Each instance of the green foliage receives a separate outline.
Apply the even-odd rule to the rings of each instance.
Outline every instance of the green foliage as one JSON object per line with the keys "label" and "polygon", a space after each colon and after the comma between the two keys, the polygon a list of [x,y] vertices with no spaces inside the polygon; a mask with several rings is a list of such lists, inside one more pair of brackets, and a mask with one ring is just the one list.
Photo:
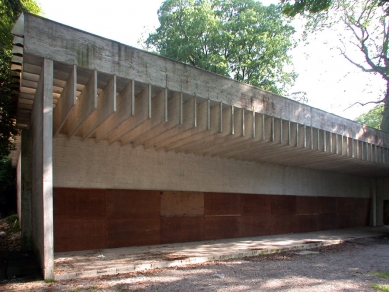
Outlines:
{"label": "green foliage", "polygon": [[229,76],[237,80],[280,94],[285,93],[287,87],[292,84],[297,76],[294,72],[287,72],[285,67],[292,63],[287,52],[296,45],[291,37],[295,29],[281,17],[281,7],[273,5],[267,7],[253,0],[166,0],[159,9],[158,13],[160,24],[155,33],[151,33],[146,41],[147,48],[156,51],[163,56],[169,57],[222,75]]}
{"label": "green foliage", "polygon": [[15,193],[16,189],[15,185],[16,177],[16,172],[14,168],[12,168],[11,161],[6,157],[0,160],[0,218],[4,217],[10,212],[16,212],[16,202]]}
{"label": "green foliage", "polygon": [[0,82],[0,157],[7,156],[13,148],[13,138],[17,133],[15,125],[16,103],[18,92],[18,85],[13,83],[13,74],[10,70],[12,56],[11,52],[12,48],[12,41],[13,37],[10,32],[15,22],[22,11],[29,11],[33,13],[40,13],[40,8],[33,0],[0,0]]}
{"label": "green foliage", "polygon": [[379,129],[380,129],[380,125],[382,120],[382,116],[384,108],[384,104],[381,104],[376,106],[368,112],[360,115],[360,116],[355,119],[355,121],[362,123],[374,128]]}
{"label": "green foliage", "polygon": [[313,13],[317,13],[329,9],[333,3],[333,1],[331,0],[294,0],[293,2],[289,0],[282,0],[282,3],[284,3],[283,12],[285,14],[293,17],[298,14],[303,14],[306,12],[310,13],[309,14]]}
{"label": "green foliage", "polygon": [[384,279],[388,279],[389,277],[389,270],[388,272],[384,272],[380,271],[381,272],[374,272],[370,274],[376,277]]}
{"label": "green foliage", "polygon": [[389,286],[387,285],[375,284],[375,283],[371,285],[372,287],[373,288],[379,291],[385,292],[389,292]]}

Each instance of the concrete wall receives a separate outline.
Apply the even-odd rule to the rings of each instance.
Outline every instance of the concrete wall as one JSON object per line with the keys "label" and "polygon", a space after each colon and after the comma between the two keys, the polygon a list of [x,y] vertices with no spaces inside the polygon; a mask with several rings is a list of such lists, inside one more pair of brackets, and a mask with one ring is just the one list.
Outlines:
{"label": "concrete wall", "polygon": [[44,279],[54,279],[53,242],[53,229],[52,172],[52,127],[53,99],[52,95],[53,89],[53,62],[50,60],[43,60],[42,71],[35,98],[32,112],[31,125],[32,138],[30,139],[32,150],[31,154],[32,158],[32,192],[31,196],[32,226],[32,241],[33,249],[37,255],[41,265]]}
{"label": "concrete wall", "polygon": [[54,173],[54,187],[113,189],[160,190],[169,191],[191,191],[237,193],[287,195],[343,197],[370,198],[370,179],[341,174],[267,164],[229,160],[206,156],[200,156],[150,149],[145,150],[142,146],[135,148],[129,145],[123,147],[116,143],[109,145],[105,140],[96,144],[94,139],[88,139],[83,142],[78,137],[70,139],[64,136],[53,139]]}
{"label": "concrete wall", "polygon": [[383,211],[384,207],[383,202],[385,200],[389,200],[389,178],[380,178],[376,179],[376,211],[377,217],[376,221],[378,227],[379,226],[383,225]]}

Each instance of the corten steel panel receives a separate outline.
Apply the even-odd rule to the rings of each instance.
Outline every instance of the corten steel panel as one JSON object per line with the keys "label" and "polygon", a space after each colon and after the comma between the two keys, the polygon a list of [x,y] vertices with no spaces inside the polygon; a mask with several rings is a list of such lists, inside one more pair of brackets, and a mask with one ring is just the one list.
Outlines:
{"label": "corten steel panel", "polygon": [[159,244],[160,242],[160,218],[149,218],[145,219],[144,218],[140,219],[107,219],[107,227],[106,236],[107,247],[110,248],[132,246]]}
{"label": "corten steel panel", "polygon": [[359,216],[357,214],[351,213],[338,213],[338,228],[347,228],[356,227],[355,218],[355,216]]}
{"label": "corten steel panel", "polygon": [[336,213],[337,211],[337,206],[336,197],[317,197],[318,211],[319,214],[321,214]]}
{"label": "corten steel panel", "polygon": [[161,218],[161,243],[187,242],[194,241],[198,241],[203,240],[204,236],[204,217],[167,217],[165,218]]}
{"label": "corten steel panel", "polygon": [[319,215],[317,214],[308,214],[304,215],[296,215],[298,227],[298,232],[306,232],[317,231],[319,226]]}
{"label": "corten steel panel", "polygon": [[98,189],[83,189],[61,188],[54,188],[54,198],[53,202],[54,208],[54,218],[85,218],[83,219],[101,218],[106,215],[105,196],[105,191]]}
{"label": "corten steel panel", "polygon": [[296,196],[295,196],[273,195],[275,196],[271,196],[271,214],[273,215],[277,215],[296,214]]}
{"label": "corten steel panel", "polygon": [[241,196],[241,215],[251,215],[270,214],[271,212],[271,196],[267,195],[244,194],[243,194]]}
{"label": "corten steel panel", "polygon": [[160,191],[129,190],[106,190],[107,200],[107,218],[123,219],[128,218],[128,219],[145,218],[160,218]]}
{"label": "corten steel panel", "polygon": [[272,233],[271,226],[271,215],[269,214],[265,214],[261,215],[245,216],[240,216],[240,229],[239,227],[240,233],[239,237],[258,236],[268,235]]}
{"label": "corten steel panel", "polygon": [[240,216],[206,216],[204,219],[204,240],[210,240],[228,238],[232,238],[239,237],[239,220]]}
{"label": "corten steel panel", "polygon": [[319,212],[318,202],[317,197],[299,196],[297,196],[296,199],[296,214],[318,214]]}
{"label": "corten steel panel", "polygon": [[322,213],[318,215],[318,230],[326,230],[337,229],[338,227],[338,220],[337,213]]}
{"label": "corten steel panel", "polygon": [[340,213],[354,213],[356,209],[357,207],[358,209],[358,199],[356,198],[347,198],[343,197],[341,198],[337,198],[337,212]]}
{"label": "corten steel panel", "polygon": [[84,236],[81,241],[80,238],[64,238],[58,239],[54,238],[54,252],[60,252],[75,251],[82,250],[103,249],[108,247],[105,244],[104,238],[103,238],[99,236]]}
{"label": "corten steel panel", "polygon": [[293,233],[298,232],[298,227],[296,215],[292,214],[279,214],[277,215],[272,215],[271,217],[272,229],[272,234],[276,234]]}
{"label": "corten steel panel", "polygon": [[105,219],[75,219],[55,218],[54,223],[54,246],[55,252],[67,251],[82,250],[101,248],[106,248],[105,239],[105,232],[106,228]]}
{"label": "corten steel panel", "polygon": [[240,215],[241,203],[240,194],[228,193],[204,193],[204,215]]}
{"label": "corten steel panel", "polygon": [[169,191],[164,191],[161,195],[161,217],[178,217],[189,216],[204,216],[204,194],[201,192],[189,192],[175,191],[177,192]]}

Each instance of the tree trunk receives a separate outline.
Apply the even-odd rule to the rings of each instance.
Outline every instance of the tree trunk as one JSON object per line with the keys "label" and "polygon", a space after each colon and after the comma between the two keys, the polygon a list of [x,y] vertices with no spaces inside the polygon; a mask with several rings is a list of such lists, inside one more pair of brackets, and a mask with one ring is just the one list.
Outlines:
{"label": "tree trunk", "polygon": [[387,88],[385,93],[384,106],[383,114],[382,119],[381,126],[381,130],[387,133],[389,133],[389,81],[387,81]]}

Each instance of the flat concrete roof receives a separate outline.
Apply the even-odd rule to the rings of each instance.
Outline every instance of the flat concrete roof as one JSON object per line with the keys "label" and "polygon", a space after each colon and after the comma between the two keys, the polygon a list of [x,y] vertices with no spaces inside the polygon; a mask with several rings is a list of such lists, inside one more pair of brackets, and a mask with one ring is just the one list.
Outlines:
{"label": "flat concrete roof", "polygon": [[[25,12],[19,19],[13,30],[14,37],[13,62],[12,69],[20,72],[20,94],[18,102],[17,125],[25,129],[30,123],[32,106],[42,71],[42,63],[44,59],[54,60],[54,80],[53,93],[54,101],[53,136],[66,135],[70,138],[74,136],[84,139],[106,140],[110,143],[120,143],[124,148],[129,145],[224,158],[294,166],[313,169],[375,177],[389,176],[389,134],[380,131],[237,81],[166,58],[100,37]],[[12,157],[15,166],[17,159],[17,150]]]}

